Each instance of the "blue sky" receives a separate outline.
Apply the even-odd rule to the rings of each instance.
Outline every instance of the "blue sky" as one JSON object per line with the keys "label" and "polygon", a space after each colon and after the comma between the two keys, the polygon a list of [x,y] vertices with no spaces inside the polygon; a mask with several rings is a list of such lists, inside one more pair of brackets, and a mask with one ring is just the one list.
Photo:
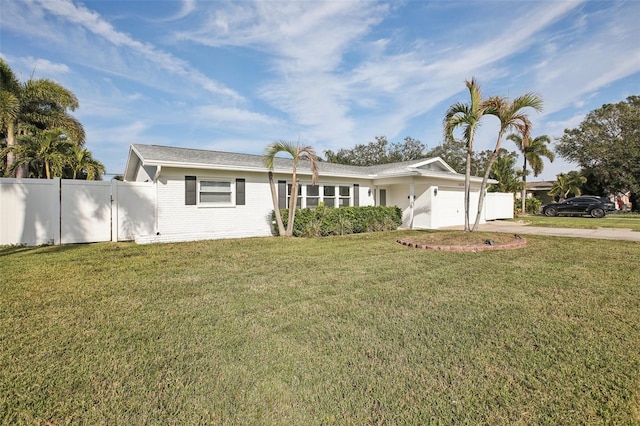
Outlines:
{"label": "blue sky", "polygon": [[[616,103],[640,91],[640,1],[323,1],[175,1],[143,0],[133,1],[1,0],[0,53],[21,78],[51,78],[76,93],[81,107],[73,113],[87,128],[87,146],[112,174],[122,174],[130,143],[156,144],[259,154],[272,140],[285,139],[311,145],[319,152],[352,147],[384,134],[392,143],[410,136],[432,148],[441,143],[442,119],[447,108],[456,101],[468,102],[464,81],[475,76],[485,95],[517,96],[534,91],[544,98],[544,112],[529,114],[534,124],[533,135],[561,136],[565,128],[577,127],[586,114],[606,103]],[[496,119],[485,118],[476,140],[477,150],[493,148],[497,131]],[[536,179],[555,179],[555,174],[578,168],[558,159]],[[515,149],[508,140],[503,146]]]}

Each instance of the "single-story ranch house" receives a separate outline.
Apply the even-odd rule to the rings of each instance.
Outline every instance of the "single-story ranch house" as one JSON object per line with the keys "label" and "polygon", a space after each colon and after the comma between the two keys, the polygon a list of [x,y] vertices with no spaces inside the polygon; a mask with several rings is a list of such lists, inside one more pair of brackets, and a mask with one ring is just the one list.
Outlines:
{"label": "single-story ranch house", "polygon": [[[138,242],[175,241],[272,235],[271,213],[273,208],[267,170],[262,156],[142,144],[134,144],[130,148],[123,180],[133,182],[154,182],[156,194],[155,235],[135,236]],[[319,183],[315,186],[311,186],[311,172],[306,162],[300,162],[298,169],[299,189],[298,207],[315,207],[322,203],[327,207],[351,206],[396,205],[403,210],[403,228],[416,229],[433,229],[464,224],[464,175],[457,173],[439,157],[420,160],[366,167],[319,162]],[[274,165],[274,178],[276,182],[280,207],[285,208],[290,193],[293,161],[289,158],[277,158]],[[502,198],[487,198],[483,220],[513,217],[513,194],[498,194]],[[475,220],[481,177],[471,177],[471,221]]]}

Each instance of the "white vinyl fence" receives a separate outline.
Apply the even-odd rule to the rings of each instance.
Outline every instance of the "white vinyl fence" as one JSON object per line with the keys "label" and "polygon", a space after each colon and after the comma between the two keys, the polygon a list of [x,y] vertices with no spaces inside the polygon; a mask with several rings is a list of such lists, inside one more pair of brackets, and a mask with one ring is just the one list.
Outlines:
{"label": "white vinyl fence", "polygon": [[136,234],[153,234],[155,226],[156,197],[153,183],[139,182],[63,180],[58,178],[52,179],[23,179],[1,178],[0,183],[0,245],[18,244],[23,245],[60,244],[132,240]]}
{"label": "white vinyl fence", "polygon": [[484,204],[485,220],[508,219],[514,218],[514,193],[487,193]]}

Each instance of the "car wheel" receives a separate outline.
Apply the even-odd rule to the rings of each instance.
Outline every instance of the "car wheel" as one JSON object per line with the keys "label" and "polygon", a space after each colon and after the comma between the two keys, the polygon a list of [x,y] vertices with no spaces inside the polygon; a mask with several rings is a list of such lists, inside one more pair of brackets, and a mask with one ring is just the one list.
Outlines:
{"label": "car wheel", "polygon": [[552,207],[545,209],[544,212],[545,215],[550,217],[557,216],[557,210],[554,208],[550,208]]}
{"label": "car wheel", "polygon": [[604,217],[606,213],[605,212],[602,208],[595,208],[591,210],[590,215],[594,218],[600,218]]}

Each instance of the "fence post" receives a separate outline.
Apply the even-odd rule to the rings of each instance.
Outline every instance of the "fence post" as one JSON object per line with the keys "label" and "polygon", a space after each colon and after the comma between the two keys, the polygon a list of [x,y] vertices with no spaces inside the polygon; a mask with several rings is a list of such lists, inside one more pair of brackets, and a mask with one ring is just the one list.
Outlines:
{"label": "fence post", "polygon": [[54,201],[54,205],[51,210],[52,220],[54,228],[53,232],[54,238],[53,245],[61,245],[62,241],[62,205],[61,207],[62,191],[61,178],[57,177],[53,177],[53,182],[51,187],[54,194],[52,198]]}
{"label": "fence post", "polygon": [[119,228],[118,205],[118,182],[115,178],[111,182],[110,198],[111,204],[111,242],[117,242],[119,238]]}

